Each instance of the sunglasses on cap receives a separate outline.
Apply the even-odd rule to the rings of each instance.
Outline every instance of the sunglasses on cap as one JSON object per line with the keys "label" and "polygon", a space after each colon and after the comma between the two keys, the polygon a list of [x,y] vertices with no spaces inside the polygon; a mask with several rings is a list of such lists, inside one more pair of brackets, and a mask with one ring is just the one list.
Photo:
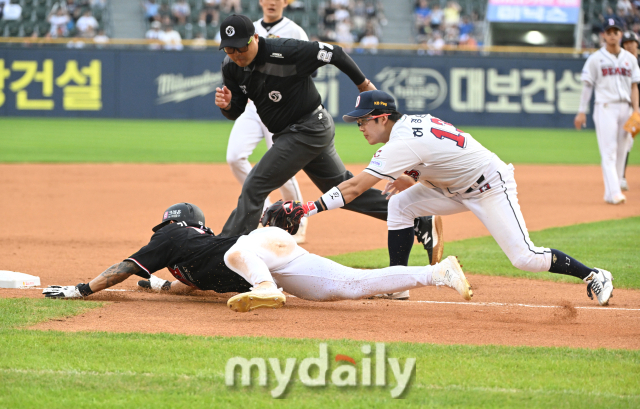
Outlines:
{"label": "sunglasses on cap", "polygon": [[224,47],[223,49],[226,54],[233,54],[237,52],[239,53],[243,53],[247,52],[249,48],[249,43],[250,45],[253,39],[253,37],[252,36],[247,44],[248,45],[239,48],[233,47]]}
{"label": "sunglasses on cap", "polygon": [[357,126],[360,127],[364,126],[368,121],[381,117],[392,115],[389,113],[385,113],[387,114],[384,114],[373,116],[359,120],[356,121]]}

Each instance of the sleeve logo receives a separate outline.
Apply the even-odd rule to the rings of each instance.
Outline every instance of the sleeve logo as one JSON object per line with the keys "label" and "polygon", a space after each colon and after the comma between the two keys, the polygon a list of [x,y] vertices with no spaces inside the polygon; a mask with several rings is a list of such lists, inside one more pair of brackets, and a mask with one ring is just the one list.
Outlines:
{"label": "sleeve logo", "polygon": [[375,159],[374,159],[370,161],[369,167],[373,168],[377,168],[382,169],[384,168],[386,162],[381,160]]}

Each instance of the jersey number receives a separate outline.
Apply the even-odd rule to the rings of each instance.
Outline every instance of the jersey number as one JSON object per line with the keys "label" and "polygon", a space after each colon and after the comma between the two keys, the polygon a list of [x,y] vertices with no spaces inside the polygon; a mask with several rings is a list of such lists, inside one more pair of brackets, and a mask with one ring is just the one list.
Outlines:
{"label": "jersey number", "polygon": [[[436,128],[430,128],[433,135],[442,140],[444,138],[450,139],[456,142],[457,146],[462,148],[466,148],[466,139],[462,131],[456,128],[456,133],[451,132]],[[453,125],[449,123],[443,121],[437,118],[432,118],[431,122],[439,125],[453,127]]]}

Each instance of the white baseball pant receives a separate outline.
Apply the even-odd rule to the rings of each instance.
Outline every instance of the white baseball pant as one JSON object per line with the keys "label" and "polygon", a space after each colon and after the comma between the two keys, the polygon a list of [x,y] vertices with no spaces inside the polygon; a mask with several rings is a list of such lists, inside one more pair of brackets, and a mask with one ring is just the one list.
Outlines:
{"label": "white baseball pant", "polygon": [[438,188],[429,188],[419,183],[389,199],[388,230],[396,230],[413,227],[415,218],[430,215],[448,215],[471,211],[482,222],[515,267],[530,272],[539,272],[548,271],[551,266],[551,251],[547,248],[536,247],[530,239],[517,197],[517,190],[513,165],[507,165],[495,155],[494,158],[484,173],[485,179],[479,188],[469,193],[446,195]]}
{"label": "white baseball pant", "polygon": [[356,269],[344,266],[330,260],[308,252],[297,245],[294,238],[282,229],[275,227],[268,227],[252,231],[249,235],[240,237],[236,243],[225,253],[225,263],[230,269],[243,277],[254,286],[263,281],[273,282],[286,292],[302,299],[317,301],[333,301],[349,299],[357,299],[383,293],[392,293],[425,286],[432,285],[432,273],[434,266],[414,267],[398,266],[369,270]]}
{"label": "white baseball pant", "polygon": [[[248,158],[252,153],[260,141],[264,138],[268,149],[273,145],[272,134],[268,130],[259,117],[254,103],[249,101],[243,113],[234,123],[229,139],[227,149],[227,161],[234,175],[242,186],[252,168]],[[280,189],[283,201],[292,200],[302,201],[302,195],[298,183],[294,176],[284,184]],[[269,205],[269,198],[266,199],[265,207]]]}
{"label": "white baseball pant", "polygon": [[626,102],[615,103],[597,104],[595,105],[593,117],[596,129],[597,138],[601,159],[601,164],[605,188],[604,200],[611,203],[615,197],[621,195],[620,182],[623,176],[627,152],[631,143],[632,143],[630,134],[623,130],[623,126],[633,112],[631,106]]}

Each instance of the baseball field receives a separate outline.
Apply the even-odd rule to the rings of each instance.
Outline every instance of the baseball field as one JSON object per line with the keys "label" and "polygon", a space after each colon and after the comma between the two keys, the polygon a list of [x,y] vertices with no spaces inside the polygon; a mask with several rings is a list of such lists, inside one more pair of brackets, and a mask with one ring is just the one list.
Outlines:
{"label": "baseball field", "polygon": [[[445,255],[458,255],[475,293],[472,302],[465,302],[452,289],[429,287],[411,291],[410,301],[368,300],[316,303],[289,297],[285,308],[238,314],[226,308],[227,295],[199,291],[181,296],[138,291],[135,278],[82,300],[44,300],[40,289],[0,289],[0,407],[155,407],[379,407],[640,407],[640,288],[640,155],[637,148],[631,154],[626,205],[605,205],[595,132],[551,129],[463,128],[505,161],[515,164],[520,204],[535,245],[557,248],[589,265],[611,270],[616,290],[608,308],[586,297],[586,286],[577,279],[522,272],[514,269],[481,223],[470,213],[444,217]],[[0,227],[0,268],[40,276],[43,286],[84,283],[146,245],[165,208],[183,200],[202,207],[210,227],[218,233],[234,206],[241,189],[225,163],[226,142],[232,122],[88,120],[84,119],[0,118],[0,208],[4,215]],[[350,266],[368,268],[387,266],[386,223],[341,209],[312,217],[304,249]],[[337,125],[336,149],[351,172],[360,173],[377,148],[366,144],[355,126]],[[240,370],[229,380],[227,366],[235,356],[256,362],[242,386]],[[314,200],[321,194],[302,172],[298,177],[305,199]],[[427,265],[426,252],[416,245],[409,264]],[[260,146],[250,160],[258,161],[266,147]],[[309,378],[325,380],[324,385],[309,386]],[[168,280],[172,275],[164,269],[157,275]],[[305,374],[305,359],[315,362]]]}

